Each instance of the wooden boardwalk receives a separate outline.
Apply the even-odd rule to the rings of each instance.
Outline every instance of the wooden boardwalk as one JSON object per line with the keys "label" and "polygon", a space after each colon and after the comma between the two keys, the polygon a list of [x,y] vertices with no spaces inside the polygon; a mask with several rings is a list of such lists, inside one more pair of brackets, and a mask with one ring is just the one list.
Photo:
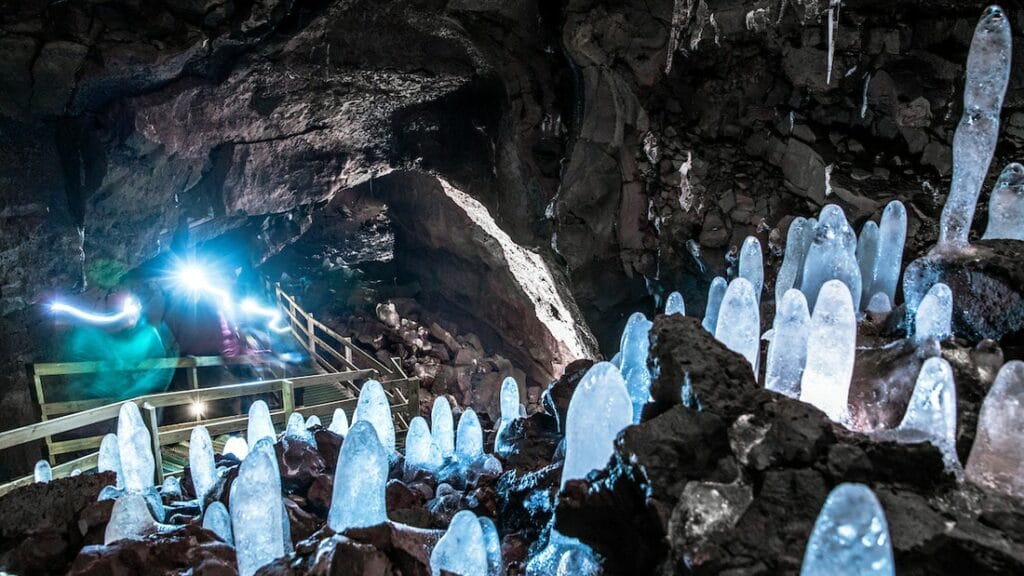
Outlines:
{"label": "wooden boardwalk", "polygon": [[[206,417],[201,408],[213,402],[257,396],[270,400],[272,419],[280,431],[292,413],[298,411],[305,417],[317,415],[326,427],[339,407],[351,420],[361,384],[371,378],[379,380],[389,398],[398,434],[402,436],[419,410],[419,381],[406,376],[395,358],[386,363],[368,354],[303,310],[294,299],[276,285],[271,287],[279,307],[286,316],[294,336],[310,358],[308,374],[203,388],[200,369],[238,365],[269,365],[270,355],[232,358],[196,357],[150,359],[133,365],[87,362],[32,365],[32,371],[40,413],[40,422],[0,433],[0,451],[32,442],[44,441],[55,478],[70,475],[75,469],[84,472],[95,469],[102,435],[112,429],[122,404],[133,401],[140,409],[151,436],[157,464],[155,482],[162,482],[165,476],[180,474],[188,461],[188,439],[196,425],[206,426],[214,440],[215,449],[219,452],[227,435],[244,432],[248,423],[248,415],[239,412]],[[99,399],[47,402],[51,379],[62,385],[64,376],[111,371],[158,370],[185,370],[189,389],[141,396],[125,400]],[[169,407],[194,408],[199,414],[194,420],[160,424],[157,411]],[[0,486],[0,495],[33,481],[32,476],[26,476]]]}

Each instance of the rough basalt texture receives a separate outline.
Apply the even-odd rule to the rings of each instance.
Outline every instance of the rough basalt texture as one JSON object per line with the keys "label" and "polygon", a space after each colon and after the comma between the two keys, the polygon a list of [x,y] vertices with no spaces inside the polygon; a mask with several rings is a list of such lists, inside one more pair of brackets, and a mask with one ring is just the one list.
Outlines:
{"label": "rough basalt texture", "polygon": [[[678,387],[678,379],[664,380],[665,375],[689,371],[696,395],[717,388],[720,395],[706,395],[700,411],[677,404],[620,434],[609,466],[584,481],[571,482],[558,496],[554,525],[564,534],[581,538],[606,557],[606,574],[656,573],[661,574],[797,574],[813,523],[828,492],[840,482],[865,482],[877,493],[889,522],[898,574],[1012,573],[1024,569],[1024,543],[1017,532],[1006,529],[1024,518],[1020,503],[980,491],[970,485],[959,486],[944,469],[940,452],[930,444],[899,444],[880,442],[834,425],[816,408],[755,387],[750,371],[730,382],[717,373],[694,371],[688,350],[700,337],[689,332],[701,329],[691,320],[658,317],[652,335],[662,375],[654,387]],[[713,340],[703,356],[727,356],[732,352],[712,350]],[[987,519],[998,509],[997,522]]]}
{"label": "rough basalt texture", "polygon": [[99,545],[88,546],[81,551],[66,574],[78,576],[97,576],[113,574],[149,574],[167,576],[188,573],[197,576],[232,576],[237,574],[235,549],[217,537],[214,533],[195,524],[190,524],[170,532],[150,535],[141,540],[122,540],[107,546]]}
{"label": "rough basalt texture", "polygon": [[0,566],[14,573],[33,574],[63,574],[82,545],[102,542],[104,527],[109,517],[113,502],[96,502],[102,487],[115,481],[113,473],[104,473],[57,479],[49,483],[35,483],[15,490],[0,499]]}

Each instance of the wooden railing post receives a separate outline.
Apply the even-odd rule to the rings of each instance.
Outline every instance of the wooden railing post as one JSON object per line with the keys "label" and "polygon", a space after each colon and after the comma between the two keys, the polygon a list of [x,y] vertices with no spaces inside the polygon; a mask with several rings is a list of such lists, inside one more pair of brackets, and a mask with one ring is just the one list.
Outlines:
{"label": "wooden railing post", "polygon": [[155,467],[155,482],[157,485],[162,484],[164,479],[163,470],[161,445],[159,433],[159,427],[156,407],[145,401],[143,408],[145,412],[144,423],[150,434]]}
{"label": "wooden railing post", "polygon": [[293,383],[289,380],[283,380],[281,384],[282,388],[282,406],[284,413],[286,423],[287,422],[294,410],[294,388]]}
{"label": "wooden railing post", "polygon": [[312,313],[305,313],[306,315],[308,336],[308,346],[310,354],[315,356],[316,350],[315,321]]}
{"label": "wooden railing post", "polygon": [[196,364],[194,355],[188,357],[193,361],[193,365],[186,370],[188,384],[191,389],[195,390],[199,388],[198,375],[198,368]]}

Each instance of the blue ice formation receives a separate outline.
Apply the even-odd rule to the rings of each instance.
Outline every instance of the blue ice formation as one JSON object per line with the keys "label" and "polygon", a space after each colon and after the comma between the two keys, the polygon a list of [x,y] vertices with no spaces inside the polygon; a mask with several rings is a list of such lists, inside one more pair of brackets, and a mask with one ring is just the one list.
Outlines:
{"label": "blue ice formation", "polygon": [[151,514],[146,498],[139,492],[128,491],[115,500],[104,534],[104,545],[120,540],[129,539],[140,539],[147,535],[158,531],[160,527]]}
{"label": "blue ice formation", "polygon": [[248,420],[246,441],[251,450],[261,438],[268,437],[273,441],[276,440],[276,434],[267,404],[262,400],[256,400],[250,407],[248,413]]}
{"label": "blue ice formation", "polygon": [[516,419],[520,417],[520,393],[518,384],[514,378],[506,377],[503,381],[500,390],[500,410],[501,414],[495,437],[495,452],[503,456],[507,456],[513,447],[505,436],[509,425]]}
{"label": "blue ice formation", "polygon": [[121,472],[120,455],[118,445],[118,440],[115,434],[110,433],[105,435],[102,440],[99,451],[97,465],[98,472],[115,472],[117,479],[115,485],[119,488],[123,487],[123,473]]}
{"label": "blue ice formation", "polygon": [[434,472],[441,468],[443,464],[443,459],[424,418],[417,416],[411,421],[406,437],[405,465],[407,469],[419,469]]}
{"label": "blue ice formation", "polygon": [[664,311],[665,315],[677,314],[681,315],[685,315],[685,303],[682,295],[676,291],[672,291],[666,299],[665,309]]}
{"label": "blue ice formation", "polygon": [[374,426],[368,419],[356,420],[350,429],[339,454],[331,505],[328,516],[328,526],[338,534],[349,528],[367,527],[387,522],[385,489],[389,468],[389,458]]}
{"label": "blue ice formation", "polygon": [[391,412],[391,407],[383,388],[379,381],[371,379],[365,382],[361,388],[353,418],[353,424],[361,420],[365,420],[371,423],[377,431],[382,446],[390,459],[395,457],[396,438],[394,424]]}
{"label": "blue ice formation", "polygon": [[566,448],[561,480],[562,487],[568,480],[584,478],[591,470],[605,468],[612,454],[614,441],[619,432],[633,422],[633,405],[625,382],[617,368],[609,362],[599,362],[591,367],[580,381],[570,400],[566,418]]}
{"label": "blue ice formation", "polygon": [[245,459],[249,452],[249,446],[245,439],[239,436],[232,436],[227,439],[224,445],[222,452],[223,455],[233,455],[240,461]]}
{"label": "blue ice formation", "polygon": [[203,520],[202,524],[203,528],[210,530],[216,534],[226,543],[233,546],[233,540],[230,515],[226,507],[220,501],[215,501],[206,508],[203,514]]}
{"label": "blue ice formation", "polygon": [[305,424],[305,428],[310,429],[315,427],[322,426],[322,423],[320,419],[317,415],[311,415],[306,419]]}
{"label": "blue ice formation", "polygon": [[946,468],[958,476],[962,475],[962,468],[956,452],[956,393],[952,369],[947,361],[940,357],[931,357],[925,361],[919,373],[908,407],[902,420],[895,430],[895,439],[900,442],[910,443],[927,441],[939,448],[943,455]]}
{"label": "blue ice formation", "polygon": [[936,283],[928,291],[920,303],[916,312],[915,321],[915,340],[919,342],[930,339],[943,340],[952,336],[952,294],[950,288],[945,283]]}
{"label": "blue ice formation", "polygon": [[846,285],[854,302],[859,303],[862,290],[862,282],[859,265],[856,258],[857,240],[855,233],[847,221],[843,210],[835,204],[828,204],[822,208],[818,219],[813,241],[808,249],[802,278],[801,289],[807,300],[809,308],[814,309],[820,289],[829,280],[839,280]]}
{"label": "blue ice formation", "polygon": [[1021,408],[1024,404],[1024,362],[1015,360],[1005,363],[998,373],[981,406],[976,438],[967,461],[966,476],[968,480],[979,486],[1020,499],[1024,499],[1024,449],[1024,436],[1020,432],[1020,420]]}
{"label": "blue ice formation", "polygon": [[746,278],[754,288],[756,298],[759,303],[762,292],[764,279],[763,256],[761,244],[757,238],[753,236],[749,236],[745,238],[740,251],[739,264],[739,277]]}
{"label": "blue ice formation", "polygon": [[342,408],[337,408],[334,412],[328,430],[343,437],[347,434],[349,426],[347,415]]}
{"label": "blue ice formation", "polygon": [[440,576],[442,570],[462,576],[488,576],[488,556],[482,528],[474,513],[469,510],[460,510],[452,519],[447,531],[438,541],[431,553],[429,562],[432,576]]}
{"label": "blue ice formation", "polygon": [[858,238],[856,255],[862,280],[862,293],[861,300],[858,304],[860,309],[865,309],[870,299],[873,295],[872,288],[876,261],[878,257],[879,227],[874,221],[868,220],[864,225]]}
{"label": "blue ice formation", "polygon": [[478,518],[483,535],[484,546],[486,551],[487,561],[487,576],[501,576],[504,570],[504,564],[502,559],[501,546],[501,540],[496,526],[492,520],[484,515]]}
{"label": "blue ice formation", "polygon": [[990,165],[997,141],[1000,112],[1010,76],[1012,45],[1010,24],[1004,11],[997,6],[989,6],[983,13],[975,29],[967,59],[964,91],[963,114],[954,135],[952,180],[949,195],[941,214],[938,248],[962,248],[968,245],[968,237],[981,187]]}
{"label": "blue ice formation", "polygon": [[285,554],[285,549],[280,476],[273,444],[263,437],[252,449],[239,468],[238,476],[230,489],[230,511],[239,575],[250,576],[263,566]]}
{"label": "blue ice formation", "polygon": [[878,230],[877,253],[873,263],[871,280],[863,279],[864,292],[867,296],[855,301],[868,300],[876,294],[883,293],[889,298],[890,303],[895,302],[896,289],[899,283],[902,262],[902,258],[907,232],[907,213],[904,205],[899,200],[893,200],[884,208]]}
{"label": "blue ice formation", "polygon": [[709,289],[705,314],[702,323],[703,328],[711,334],[715,335],[721,304],[727,290],[727,283],[725,279],[721,277],[715,277],[710,284]]}
{"label": "blue ice formation", "polygon": [[52,479],[52,470],[48,461],[40,459],[42,460],[37,461],[34,468],[33,479],[35,483],[49,483]]}
{"label": "blue ice formation", "polygon": [[454,420],[451,407],[446,397],[442,396],[436,397],[433,405],[431,415],[431,431],[433,438],[441,453],[442,457],[446,460],[454,457],[455,446],[454,425]]}
{"label": "blue ice formation", "polygon": [[286,426],[284,434],[284,438],[293,441],[297,441],[316,446],[316,443],[312,433],[308,429],[306,425],[306,421],[302,414],[294,411],[289,417]]}
{"label": "blue ice formation", "polygon": [[1024,240],[1024,166],[1018,163],[1011,163],[1004,168],[999,177],[991,194],[989,202],[989,214],[987,227],[982,239],[1001,239]]}
{"label": "blue ice formation", "polygon": [[807,545],[801,570],[801,576],[894,576],[894,563],[890,537],[885,515],[877,499],[871,490],[863,484],[843,483],[834,488],[827,498],[818,516]]}
{"label": "blue ice formation", "polygon": [[723,345],[746,358],[756,375],[758,369],[760,342],[760,318],[759,305],[754,287],[747,279],[739,277],[730,282],[722,302],[714,335]]}
{"label": "blue ice formation", "polygon": [[802,281],[803,270],[807,252],[814,236],[814,230],[817,223],[815,219],[806,219],[802,217],[797,217],[791,223],[788,231],[783,263],[779,270],[776,281],[775,294],[775,300],[780,302],[787,290],[794,288],[800,289]]}
{"label": "blue ice formation", "polygon": [[856,345],[857,322],[851,295],[845,284],[838,280],[828,280],[823,286],[809,323],[808,354],[801,381],[800,400],[815,406],[824,412],[836,423],[848,423],[848,394],[853,371]]}
{"label": "blue ice formation", "polygon": [[622,335],[620,344],[621,362],[621,375],[625,379],[633,405],[633,413],[634,423],[638,423],[642,407],[648,402],[650,396],[651,374],[647,363],[650,343],[649,334],[653,324],[643,313],[636,312],[629,317]]}
{"label": "blue ice formation", "polygon": [[766,388],[793,398],[799,398],[801,380],[808,353],[807,347],[810,319],[807,304],[802,292],[796,289],[791,289],[786,292],[778,306],[773,327],[773,335],[768,347],[765,381]]}
{"label": "blue ice formation", "polygon": [[133,402],[124,402],[120,408],[117,425],[118,448],[124,480],[124,488],[129,491],[140,492],[146,492],[154,489],[155,462],[149,430],[144,425],[138,406]]}
{"label": "blue ice formation", "polygon": [[461,467],[468,468],[481,462],[484,458],[483,439],[483,430],[478,417],[474,410],[466,409],[460,417],[456,435],[455,456]]}
{"label": "blue ice formation", "polygon": [[206,427],[199,425],[192,430],[189,443],[189,463],[192,480],[196,496],[201,504],[216,485],[219,479],[216,469],[212,441]]}

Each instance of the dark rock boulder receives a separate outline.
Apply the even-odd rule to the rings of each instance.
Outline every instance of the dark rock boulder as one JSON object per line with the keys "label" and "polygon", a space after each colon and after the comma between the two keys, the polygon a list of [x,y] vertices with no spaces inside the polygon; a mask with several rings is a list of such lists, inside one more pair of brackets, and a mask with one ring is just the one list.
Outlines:
{"label": "dark rock boulder", "polygon": [[[698,320],[688,316],[673,315],[656,317],[650,334],[651,344],[651,365],[656,376],[651,386],[655,412],[679,403],[684,396],[688,405],[701,408],[717,414],[732,415],[743,409],[741,399],[744,394],[758,388],[751,366],[745,358],[723,346],[703,328]],[[645,410],[645,416],[649,416],[650,410]]]}
{"label": "dark rock boulder", "polygon": [[188,573],[197,576],[232,576],[237,574],[235,550],[219,539],[216,534],[191,523],[171,532],[154,534],[139,540],[122,540],[107,546],[97,545],[84,547],[67,573],[76,576],[101,576],[113,574],[147,574],[166,576]]}
{"label": "dark rock boulder", "polygon": [[960,251],[938,252],[924,256],[910,263],[904,272],[903,285],[908,310],[913,312],[930,287],[937,282],[943,282],[950,287],[953,297],[953,329],[956,334],[974,342],[986,339],[998,341],[1024,331],[1024,256],[1024,242],[1009,240],[981,240]]}
{"label": "dark rock boulder", "polygon": [[0,568],[17,574],[62,574],[83,545],[102,541],[103,529],[110,515],[112,502],[97,503],[97,497],[104,486],[114,484],[116,479],[110,472],[55,479],[48,483],[34,483],[15,490],[0,498]]}

